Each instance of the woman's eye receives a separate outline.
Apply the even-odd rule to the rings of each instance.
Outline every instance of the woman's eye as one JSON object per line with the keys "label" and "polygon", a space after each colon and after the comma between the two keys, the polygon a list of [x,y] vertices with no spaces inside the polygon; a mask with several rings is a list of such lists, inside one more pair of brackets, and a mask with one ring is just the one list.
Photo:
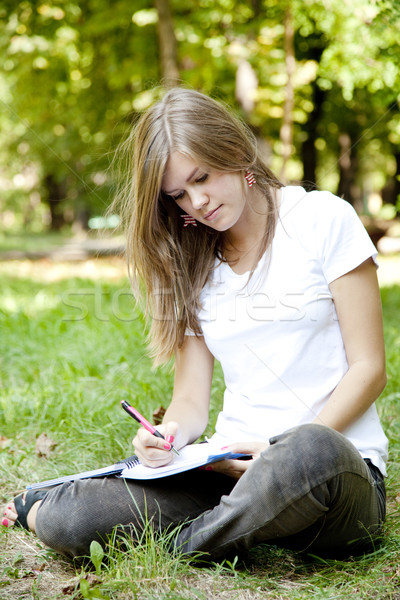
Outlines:
{"label": "woman's eye", "polygon": [[197,183],[201,183],[206,181],[208,178],[208,173],[206,173],[200,177],[196,180]]}
{"label": "woman's eye", "polygon": [[[168,195],[168,199],[169,198],[175,202],[181,200],[185,195],[185,190],[183,190],[177,194],[173,195]],[[197,183],[202,183],[206,181],[208,179],[209,175],[208,173],[204,173],[204,174],[198,177],[195,181]]]}
{"label": "woman's eye", "polygon": [[178,194],[173,196],[169,196],[173,199],[171,200],[177,201],[183,198],[184,194],[184,192],[183,191]]}

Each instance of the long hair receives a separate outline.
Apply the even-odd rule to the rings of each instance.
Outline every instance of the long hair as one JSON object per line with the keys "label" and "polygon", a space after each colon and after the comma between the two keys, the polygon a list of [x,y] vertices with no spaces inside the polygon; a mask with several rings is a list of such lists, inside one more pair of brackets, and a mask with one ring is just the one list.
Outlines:
{"label": "long hair", "polygon": [[281,184],[264,163],[258,153],[256,140],[251,131],[223,105],[198,92],[183,88],[173,88],[144,113],[122,146],[128,165],[125,181],[120,190],[119,198],[122,202],[122,215],[127,234],[127,257],[129,274],[137,300],[145,298],[144,310],[151,323],[149,334],[150,350],[156,365],[165,362],[171,358],[175,349],[181,345],[187,328],[197,334],[201,333],[198,322],[199,296],[215,263],[216,257],[223,261],[223,234],[198,222],[196,227],[183,228],[182,209],[162,193],[162,180],[170,154],[177,150],[204,167],[223,172],[244,172],[250,168],[254,173],[257,187],[264,193],[268,218],[264,239],[259,252],[258,260],[273,239],[278,212],[270,188],[280,188]]}

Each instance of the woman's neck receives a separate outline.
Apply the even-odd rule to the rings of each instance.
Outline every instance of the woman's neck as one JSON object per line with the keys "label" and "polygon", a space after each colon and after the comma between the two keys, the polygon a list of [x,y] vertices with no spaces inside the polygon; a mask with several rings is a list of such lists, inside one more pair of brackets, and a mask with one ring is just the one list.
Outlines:
{"label": "woman's neck", "polygon": [[[224,246],[223,255],[225,259],[234,271],[241,274],[253,269],[260,257],[260,252],[264,242],[267,229],[268,213],[267,215],[268,207],[264,195],[260,193],[249,204],[239,223],[226,232],[224,239]],[[272,189],[271,193],[275,194],[278,190]]]}

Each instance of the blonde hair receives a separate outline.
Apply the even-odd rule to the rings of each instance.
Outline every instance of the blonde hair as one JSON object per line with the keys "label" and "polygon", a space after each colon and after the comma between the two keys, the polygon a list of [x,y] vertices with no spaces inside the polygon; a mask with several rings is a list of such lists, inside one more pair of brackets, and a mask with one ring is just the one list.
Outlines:
{"label": "blonde hair", "polygon": [[223,172],[245,172],[248,168],[253,171],[258,187],[265,196],[268,214],[267,227],[258,260],[272,241],[278,212],[270,189],[281,187],[279,180],[271,173],[259,155],[255,138],[251,131],[224,106],[199,92],[183,88],[174,88],[167,91],[163,98],[144,113],[122,146],[128,165],[125,181],[120,190],[119,198],[122,202],[122,213],[127,235],[127,258],[130,279],[137,299],[145,298],[145,314],[152,319],[149,334],[150,350],[156,365],[165,362],[171,358],[175,349],[181,345],[187,328],[197,334],[201,333],[197,319],[200,293],[214,265],[216,257],[223,260],[223,234],[198,222],[196,227],[183,227],[182,211],[176,203],[162,193],[162,180],[170,154],[177,150],[204,167]]}

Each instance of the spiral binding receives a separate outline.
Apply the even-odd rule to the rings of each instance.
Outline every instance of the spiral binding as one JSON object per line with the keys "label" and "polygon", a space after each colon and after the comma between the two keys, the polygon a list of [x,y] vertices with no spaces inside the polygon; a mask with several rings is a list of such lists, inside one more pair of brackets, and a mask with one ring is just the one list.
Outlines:
{"label": "spiral binding", "polygon": [[135,455],[133,456],[120,462],[125,464],[127,468],[132,468],[140,464],[139,458]]}

